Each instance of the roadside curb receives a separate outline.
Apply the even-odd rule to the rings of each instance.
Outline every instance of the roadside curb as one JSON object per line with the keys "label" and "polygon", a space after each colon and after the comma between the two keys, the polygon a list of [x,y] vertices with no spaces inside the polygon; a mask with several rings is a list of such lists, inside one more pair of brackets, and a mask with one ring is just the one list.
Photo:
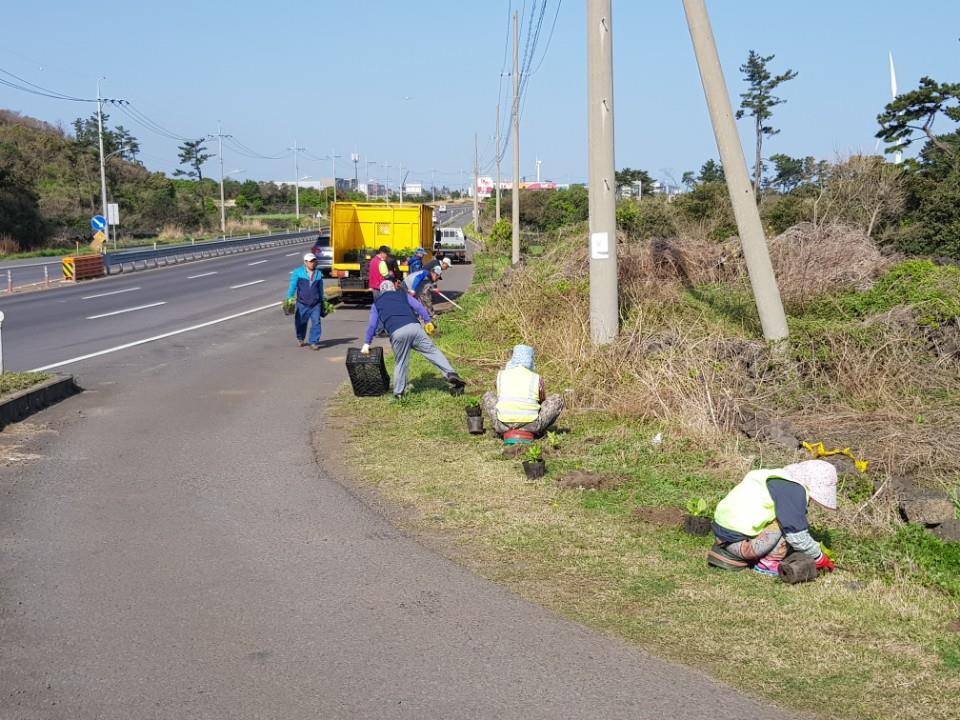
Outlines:
{"label": "roadside curb", "polygon": [[48,406],[56,403],[83,390],[76,383],[72,375],[56,375],[50,379],[31,388],[17,392],[0,402],[0,430],[9,423],[19,421]]}

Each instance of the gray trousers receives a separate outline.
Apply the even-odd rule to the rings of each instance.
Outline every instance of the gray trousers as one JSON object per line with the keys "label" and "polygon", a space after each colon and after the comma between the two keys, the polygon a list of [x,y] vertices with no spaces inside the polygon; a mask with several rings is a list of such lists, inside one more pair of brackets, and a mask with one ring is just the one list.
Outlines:
{"label": "gray trousers", "polygon": [[541,436],[555,423],[563,409],[564,405],[562,397],[558,395],[550,395],[543,401],[537,418],[529,423],[523,424],[518,423],[506,424],[499,420],[496,413],[497,395],[493,392],[486,392],[482,399],[482,405],[497,435],[502,435],[512,429],[520,429],[531,433],[535,436]]}
{"label": "gray trousers", "polygon": [[395,358],[394,384],[393,393],[400,396],[406,387],[408,370],[411,350],[416,350],[435,366],[446,377],[456,372],[442,352],[436,347],[421,325],[412,323],[400,328],[391,335],[390,339]]}

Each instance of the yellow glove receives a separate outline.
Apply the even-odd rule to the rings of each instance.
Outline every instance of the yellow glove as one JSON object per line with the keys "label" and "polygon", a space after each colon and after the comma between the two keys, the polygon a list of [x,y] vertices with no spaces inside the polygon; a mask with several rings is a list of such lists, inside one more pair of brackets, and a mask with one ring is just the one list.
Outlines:
{"label": "yellow glove", "polygon": [[424,324],[424,328],[425,330],[428,335],[432,335],[434,332],[435,328],[434,324],[432,322]]}

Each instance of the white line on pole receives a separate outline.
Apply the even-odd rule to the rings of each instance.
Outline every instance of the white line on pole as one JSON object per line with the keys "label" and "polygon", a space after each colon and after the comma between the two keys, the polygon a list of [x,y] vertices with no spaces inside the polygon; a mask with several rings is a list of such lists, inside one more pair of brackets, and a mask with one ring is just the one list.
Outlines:
{"label": "white line on pole", "polygon": [[195,275],[189,276],[185,279],[195,279],[209,276],[213,275],[218,274],[218,271],[211,271]]}
{"label": "white line on pole", "polygon": [[264,278],[259,280],[253,281],[241,284],[230,286],[230,289],[238,289],[265,282]]}
{"label": "white line on pole", "polygon": [[90,320],[122,314],[140,310],[147,309],[167,304],[166,300],[160,302],[139,306],[119,310],[87,317],[86,319]]}
{"label": "white line on pole", "polygon": [[93,299],[113,295],[120,294],[141,289],[140,287],[133,287],[129,288],[113,291],[86,296],[81,297],[81,300]]}
{"label": "white line on pole", "polygon": [[257,265],[268,262],[270,260],[263,259],[265,260],[260,260],[248,263],[247,264],[248,266],[252,266]]}
{"label": "white line on pole", "polygon": [[277,307],[280,303],[275,302],[269,304],[199,324],[124,344],[33,369],[29,372],[42,372],[96,357],[105,355],[192,331],[221,323],[264,310]]}

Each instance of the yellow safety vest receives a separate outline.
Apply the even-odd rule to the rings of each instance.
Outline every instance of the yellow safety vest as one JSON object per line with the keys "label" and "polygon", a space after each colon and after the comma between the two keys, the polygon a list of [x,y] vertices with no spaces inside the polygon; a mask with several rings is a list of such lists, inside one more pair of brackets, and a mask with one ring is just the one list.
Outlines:
{"label": "yellow safety vest", "polygon": [[[767,481],[772,478],[778,478],[794,482],[781,468],[776,470],[755,470],[747,473],[743,480],[718,504],[714,516],[714,521],[724,528],[753,538],[776,519],[774,502],[767,487]],[[800,483],[796,483],[802,486],[808,498],[808,490]]]}
{"label": "yellow safety vest", "polygon": [[496,405],[497,417],[501,423],[509,424],[519,423],[524,424],[537,420],[540,410],[540,376],[524,367],[516,367],[500,371],[497,376],[497,387],[498,401]]}

